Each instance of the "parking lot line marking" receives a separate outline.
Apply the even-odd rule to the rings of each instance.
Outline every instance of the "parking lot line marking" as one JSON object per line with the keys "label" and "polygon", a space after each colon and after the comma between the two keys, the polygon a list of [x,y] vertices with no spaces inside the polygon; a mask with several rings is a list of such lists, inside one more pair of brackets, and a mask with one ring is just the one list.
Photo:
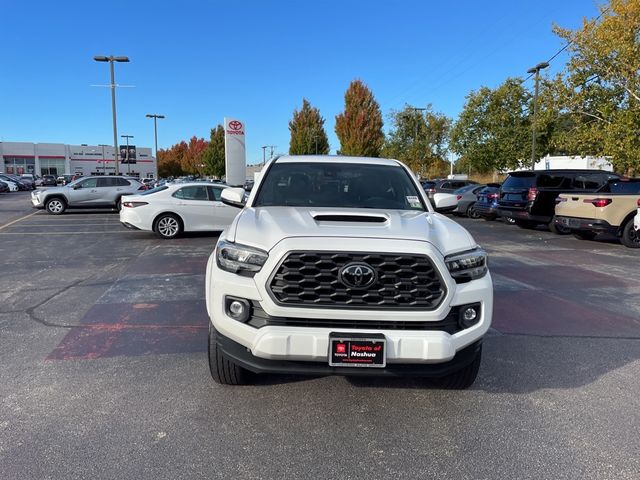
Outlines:
{"label": "parking lot line marking", "polygon": [[122,229],[124,230],[112,231],[86,232],[0,232],[0,235],[66,235],[75,234],[82,235],[80,234],[91,235],[114,234],[128,233],[128,230]]}
{"label": "parking lot line marking", "polygon": [[0,230],[2,230],[10,226],[23,220],[33,216],[40,212],[37,211],[36,212],[32,212],[32,213],[17,219],[1,226],[0,225]]}
{"label": "parking lot line marking", "polygon": [[30,223],[19,226],[21,227],[66,227],[89,226],[111,226],[120,225],[120,223],[111,223],[83,223],[61,224],[40,224]]}

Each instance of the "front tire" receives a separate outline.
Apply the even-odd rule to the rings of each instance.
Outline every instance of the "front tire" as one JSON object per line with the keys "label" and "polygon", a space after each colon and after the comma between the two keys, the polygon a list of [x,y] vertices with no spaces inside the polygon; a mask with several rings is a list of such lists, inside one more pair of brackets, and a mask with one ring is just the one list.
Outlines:
{"label": "front tire", "polygon": [[208,360],[210,372],[213,379],[216,383],[224,385],[243,385],[249,383],[250,372],[225,357],[218,347],[217,338],[218,334],[209,320],[208,351]]}
{"label": "front tire", "polygon": [[640,248],[640,231],[635,231],[633,223],[633,219],[630,219],[625,225],[622,231],[621,239],[621,243],[625,246],[629,248]]}
{"label": "front tire", "polygon": [[166,239],[172,239],[177,237],[183,230],[182,223],[179,217],[173,214],[162,214],[155,220],[154,231],[159,238]]}
{"label": "front tire", "polygon": [[479,370],[481,362],[482,347],[480,347],[474,359],[470,364],[448,376],[438,379],[436,383],[439,387],[444,389],[461,390],[469,388],[476,380]]}
{"label": "front tire", "polygon": [[59,215],[64,213],[67,207],[66,203],[63,199],[59,198],[53,198],[48,200],[45,204],[45,208],[47,212],[53,215]]}

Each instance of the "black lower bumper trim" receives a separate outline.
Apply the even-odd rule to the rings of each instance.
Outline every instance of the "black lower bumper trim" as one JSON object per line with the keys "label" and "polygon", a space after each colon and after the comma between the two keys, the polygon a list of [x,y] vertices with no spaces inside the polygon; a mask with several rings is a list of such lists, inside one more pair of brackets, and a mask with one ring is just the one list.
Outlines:
{"label": "black lower bumper trim", "polygon": [[558,216],[555,219],[555,224],[560,225],[573,230],[591,231],[597,233],[606,233],[617,234],[619,227],[613,226],[604,220],[596,219],[574,217]]}
{"label": "black lower bumper trim", "polygon": [[389,364],[384,368],[336,367],[330,367],[327,362],[317,362],[269,360],[254,356],[247,348],[219,333],[216,336],[219,348],[225,357],[244,368],[255,373],[266,373],[308,375],[349,375],[394,377],[413,376],[439,378],[453,373],[470,364],[475,359],[481,348],[481,340],[474,343],[457,352],[453,359],[446,362],[430,364]]}
{"label": "black lower bumper trim", "polygon": [[139,230],[141,229],[129,223],[125,222],[121,222],[122,225],[127,228],[133,230]]}

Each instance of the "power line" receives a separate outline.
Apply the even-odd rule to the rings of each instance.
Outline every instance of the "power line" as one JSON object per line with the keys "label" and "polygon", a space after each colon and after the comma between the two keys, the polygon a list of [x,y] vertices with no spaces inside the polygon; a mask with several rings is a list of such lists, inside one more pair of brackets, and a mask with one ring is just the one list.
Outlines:
{"label": "power line", "polygon": [[[572,39],[545,62],[549,64],[553,60],[571,45],[575,42],[575,38]],[[591,23],[595,23],[599,21],[602,16],[609,11],[610,7],[606,7]],[[535,73],[532,73],[528,76],[520,83],[524,83],[535,75]]]}

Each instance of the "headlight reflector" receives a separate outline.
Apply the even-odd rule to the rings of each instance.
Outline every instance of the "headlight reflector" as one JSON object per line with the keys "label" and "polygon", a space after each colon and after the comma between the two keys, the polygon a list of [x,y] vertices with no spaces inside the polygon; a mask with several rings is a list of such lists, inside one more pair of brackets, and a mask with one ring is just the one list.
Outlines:
{"label": "headlight reflector", "polygon": [[445,263],[451,275],[457,283],[464,283],[485,276],[488,270],[487,263],[487,254],[482,248],[478,247],[474,249],[445,257]]}
{"label": "headlight reflector", "polygon": [[218,267],[223,270],[245,276],[252,276],[260,270],[268,258],[268,253],[255,248],[226,241],[221,239],[216,246],[216,259]]}

